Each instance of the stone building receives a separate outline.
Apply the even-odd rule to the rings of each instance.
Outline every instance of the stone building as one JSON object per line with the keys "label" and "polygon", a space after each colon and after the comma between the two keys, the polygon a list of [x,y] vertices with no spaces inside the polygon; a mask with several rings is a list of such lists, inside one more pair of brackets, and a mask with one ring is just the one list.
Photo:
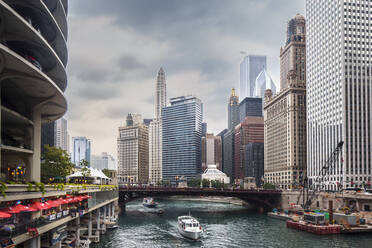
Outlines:
{"label": "stone building", "polygon": [[205,137],[202,137],[202,169],[203,171],[207,169],[208,165],[216,165],[219,170],[221,169],[222,159],[222,140],[220,136],[214,136],[214,134],[209,134],[207,133]]}
{"label": "stone building", "polygon": [[265,182],[271,183],[279,186],[284,189],[289,189],[298,187],[302,182],[306,175],[306,82],[306,78],[305,21],[304,17],[299,14],[288,23],[287,40],[285,47],[281,49],[281,91],[274,96],[270,90],[266,90],[264,109],[265,131],[265,138],[264,157],[265,165],[264,174]]}
{"label": "stone building", "polygon": [[127,121],[127,125],[123,127],[119,127],[119,135],[117,140],[118,158],[118,175],[119,183],[143,183],[141,184],[148,183],[149,175],[149,154],[148,127],[142,123],[134,123],[131,114],[128,114]]}

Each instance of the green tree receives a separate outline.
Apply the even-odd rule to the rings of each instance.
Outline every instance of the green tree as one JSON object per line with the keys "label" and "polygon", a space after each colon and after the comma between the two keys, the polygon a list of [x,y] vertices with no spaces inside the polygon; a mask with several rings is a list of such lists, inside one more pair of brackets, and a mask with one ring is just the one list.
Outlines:
{"label": "green tree", "polygon": [[111,178],[111,173],[109,169],[106,168],[101,171],[108,177]]}
{"label": "green tree", "polygon": [[74,165],[71,161],[69,156],[67,152],[61,148],[53,147],[48,146],[50,145],[45,145],[45,153],[41,157],[42,162],[41,163],[41,178],[44,183],[49,183],[50,179],[55,180],[55,179],[60,180],[71,174],[73,169]]}
{"label": "green tree", "polygon": [[275,185],[269,183],[265,183],[263,186],[263,189],[275,189],[276,188]]}
{"label": "green tree", "polygon": [[83,176],[85,182],[87,176],[88,178],[91,175],[89,166],[89,162],[86,160],[84,159],[80,161],[81,172]]}

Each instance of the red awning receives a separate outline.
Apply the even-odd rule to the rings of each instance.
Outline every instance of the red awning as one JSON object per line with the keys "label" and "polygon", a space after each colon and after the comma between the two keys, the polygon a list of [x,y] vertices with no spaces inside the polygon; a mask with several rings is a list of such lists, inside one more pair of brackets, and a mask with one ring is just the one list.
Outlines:
{"label": "red awning", "polygon": [[40,210],[46,210],[51,208],[52,207],[48,204],[39,202],[34,202],[30,207]]}
{"label": "red awning", "polygon": [[8,213],[0,211],[0,218],[10,218],[12,215]]}
{"label": "red awning", "polygon": [[18,213],[23,212],[34,212],[39,210],[32,207],[25,206],[20,204],[18,204],[18,205],[6,208],[1,211],[3,211],[10,214]]}
{"label": "red awning", "polygon": [[84,200],[86,199],[90,199],[93,197],[89,195],[83,195],[80,197]]}
{"label": "red awning", "polygon": [[61,198],[57,200],[61,205],[63,204],[67,204],[70,202],[66,199]]}
{"label": "red awning", "polygon": [[79,202],[85,200],[81,197],[79,196],[75,197],[74,196],[75,202]]}
{"label": "red awning", "polygon": [[45,203],[50,205],[48,206],[54,207],[58,207],[62,204],[57,200],[50,200]]}

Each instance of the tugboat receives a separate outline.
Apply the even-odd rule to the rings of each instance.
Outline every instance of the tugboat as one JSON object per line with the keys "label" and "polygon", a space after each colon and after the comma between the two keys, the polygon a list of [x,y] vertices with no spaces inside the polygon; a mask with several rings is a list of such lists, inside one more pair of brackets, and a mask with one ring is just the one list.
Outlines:
{"label": "tugboat", "polygon": [[142,203],[143,205],[144,206],[150,208],[154,208],[158,205],[157,204],[153,199],[154,198],[144,198]]}
{"label": "tugboat", "polygon": [[189,215],[190,216],[182,216],[178,217],[178,230],[180,234],[184,237],[194,240],[197,240],[201,238],[202,230],[202,228],[199,222],[193,217]]}

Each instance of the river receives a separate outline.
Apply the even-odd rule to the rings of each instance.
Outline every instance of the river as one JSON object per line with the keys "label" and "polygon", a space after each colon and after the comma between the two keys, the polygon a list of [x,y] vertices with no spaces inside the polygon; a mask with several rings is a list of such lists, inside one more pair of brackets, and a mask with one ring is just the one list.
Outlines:
{"label": "river", "polygon": [[[342,235],[320,236],[291,229],[286,228],[284,221],[269,218],[264,214],[255,213],[244,208],[244,207],[221,203],[216,203],[192,201],[182,201],[158,200],[160,204],[160,208],[164,209],[164,213],[160,216],[144,212],[141,201],[135,201],[128,204],[125,211],[119,218],[119,228],[108,232],[102,236],[100,244],[90,246],[94,248],[133,248],[137,247],[141,248],[164,247],[229,247],[296,248],[320,247],[331,248],[344,248],[357,247],[363,248],[372,247],[372,235]],[[177,216],[188,214],[189,212],[199,220],[204,230],[202,239],[199,241],[191,241],[183,238],[178,234],[177,227]]]}

